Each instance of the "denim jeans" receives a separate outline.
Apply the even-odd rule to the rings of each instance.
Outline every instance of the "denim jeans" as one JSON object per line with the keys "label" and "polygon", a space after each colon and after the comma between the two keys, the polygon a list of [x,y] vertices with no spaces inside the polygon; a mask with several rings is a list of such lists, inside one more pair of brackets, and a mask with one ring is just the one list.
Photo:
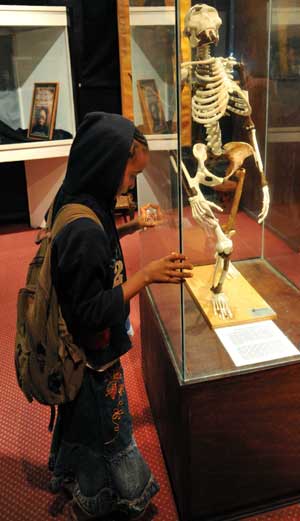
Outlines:
{"label": "denim jeans", "polygon": [[148,466],[141,455],[133,437],[132,424],[124,382],[122,365],[118,362],[102,373],[87,369],[80,392],[74,401],[60,406],[52,442],[50,458],[50,467],[53,472],[51,486],[53,491],[58,491],[61,486],[72,488],[74,500],[91,516],[104,516],[117,510],[126,512],[130,517],[141,513],[159,488]]}

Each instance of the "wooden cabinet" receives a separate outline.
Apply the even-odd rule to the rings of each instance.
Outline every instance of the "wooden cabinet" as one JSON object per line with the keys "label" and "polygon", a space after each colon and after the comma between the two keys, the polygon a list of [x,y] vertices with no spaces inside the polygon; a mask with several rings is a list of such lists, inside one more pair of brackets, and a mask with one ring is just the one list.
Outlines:
{"label": "wooden cabinet", "polygon": [[[300,357],[274,361],[259,367],[254,366],[241,373],[236,370],[213,331],[206,324],[202,316],[198,319],[199,341],[193,352],[188,353],[194,364],[194,373],[200,376],[183,382],[174,362],[174,353],[151,294],[148,290],[143,292],[140,302],[143,362],[143,371],[151,406],[180,515],[181,521],[219,521],[236,519],[298,501],[300,497],[299,471],[300,465]],[[279,325],[298,345],[300,340],[299,321],[300,305],[299,292],[277,277],[263,261],[256,261],[252,263],[239,263],[239,269],[279,313]],[[203,376],[203,365],[223,365],[223,374]],[[203,352],[200,359],[197,351]]]}

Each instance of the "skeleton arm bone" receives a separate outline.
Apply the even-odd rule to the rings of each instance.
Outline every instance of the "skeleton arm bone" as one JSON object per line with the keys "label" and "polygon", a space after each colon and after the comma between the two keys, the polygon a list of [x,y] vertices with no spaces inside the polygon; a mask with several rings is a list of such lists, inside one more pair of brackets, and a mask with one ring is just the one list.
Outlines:
{"label": "skeleton arm bone", "polygon": [[254,150],[254,159],[258,170],[260,174],[263,196],[263,200],[262,209],[258,217],[258,223],[262,223],[265,219],[268,213],[270,204],[270,200],[269,189],[266,178],[264,173],[263,166],[259,149],[256,137],[256,131],[253,123],[250,117],[251,125],[247,125],[246,129],[248,130],[250,136],[250,140]]}
{"label": "skeleton arm bone", "polygon": [[194,178],[191,177],[186,167],[182,161],[182,170],[185,178],[190,188],[193,189],[196,194],[189,198],[189,202],[191,206],[193,218],[200,224],[204,223],[211,227],[215,227],[218,222],[212,210],[214,209],[223,212],[222,208],[210,201],[206,200],[199,186],[199,180],[198,171]]}
{"label": "skeleton arm bone", "polygon": [[[251,117],[250,113],[246,118],[246,124],[244,125],[249,135],[250,144],[251,144],[254,150],[254,158],[256,166],[259,172],[261,178],[261,182],[263,198],[262,209],[258,217],[258,223],[262,223],[265,219],[268,213],[270,204],[270,199],[269,190],[266,178],[263,167],[261,156],[258,145],[256,135],[256,129],[253,121]],[[243,63],[237,63],[236,65],[241,81],[241,86],[246,88],[246,80],[245,67]],[[238,87],[244,94],[246,97],[245,91]]]}
{"label": "skeleton arm bone", "polygon": [[[184,185],[186,186],[189,197],[189,201],[192,211],[192,215],[196,222],[200,224],[206,224],[210,227],[215,227],[218,222],[212,210],[213,209],[223,212],[222,208],[212,202],[206,200],[203,194],[200,189],[198,180],[196,175],[193,179],[190,175],[184,163],[181,161],[181,166],[182,168]],[[172,155],[170,155],[170,160],[175,172],[178,173],[177,163]]]}

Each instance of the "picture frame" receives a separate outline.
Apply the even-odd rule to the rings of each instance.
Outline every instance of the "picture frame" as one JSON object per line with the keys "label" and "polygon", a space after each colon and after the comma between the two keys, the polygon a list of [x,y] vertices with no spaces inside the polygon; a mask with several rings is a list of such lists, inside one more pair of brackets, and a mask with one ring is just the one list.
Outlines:
{"label": "picture frame", "polygon": [[300,39],[299,35],[293,26],[285,28],[275,26],[271,32],[271,40],[272,50],[270,66],[270,78],[277,80],[300,80],[300,60],[299,56],[300,50]]}
{"label": "picture frame", "polygon": [[42,82],[40,83],[34,83],[34,87],[32,101],[28,131],[28,138],[39,140],[52,140],[55,123],[58,99],[59,87],[59,82]]}
{"label": "picture frame", "polygon": [[143,118],[143,132],[146,134],[158,134],[167,132],[167,126],[160,96],[156,83],[154,79],[142,79],[137,81],[137,86]]}
{"label": "picture frame", "polygon": [[[131,38],[132,30],[129,13],[130,7],[133,7],[133,0],[121,0],[117,0],[118,26],[119,47],[120,69],[121,88],[122,114],[129,119],[134,121],[133,91],[134,91],[133,78],[139,75],[135,76],[136,70],[133,71]],[[191,104],[191,89],[186,85],[181,92],[181,141],[183,146],[190,146],[192,141]],[[183,35],[183,31],[181,31],[181,55],[180,62],[191,61],[191,54],[188,40]],[[184,27],[184,18],[186,13],[191,6],[191,0],[181,0],[180,5],[180,26]],[[176,67],[175,52],[174,49],[173,63],[174,85],[175,83]],[[174,5],[174,0],[164,0],[166,7]],[[143,8],[145,0],[134,0],[137,4],[142,3],[138,6]],[[144,131],[142,127],[140,131]]]}

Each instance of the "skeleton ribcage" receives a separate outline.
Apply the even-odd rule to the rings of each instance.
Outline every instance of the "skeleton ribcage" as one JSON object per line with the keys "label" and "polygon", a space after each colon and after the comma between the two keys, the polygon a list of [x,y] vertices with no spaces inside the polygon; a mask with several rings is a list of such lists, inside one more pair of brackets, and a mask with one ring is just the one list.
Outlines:
{"label": "skeleton ribcage", "polygon": [[209,60],[205,60],[206,63],[197,65],[195,71],[195,82],[193,85],[194,94],[192,98],[192,114],[193,120],[200,124],[209,125],[219,120],[225,114],[227,105],[229,100],[228,85],[228,78],[222,63],[217,58],[210,58]]}
{"label": "skeleton ribcage", "polygon": [[228,111],[243,116],[250,115],[251,109],[246,97],[237,85],[232,78],[232,67],[225,59],[212,57],[197,65],[194,72],[195,76],[195,80],[193,83],[192,110],[192,119],[196,122],[205,126],[207,133],[207,144],[214,154],[219,155],[222,153],[222,140],[219,121]]}

